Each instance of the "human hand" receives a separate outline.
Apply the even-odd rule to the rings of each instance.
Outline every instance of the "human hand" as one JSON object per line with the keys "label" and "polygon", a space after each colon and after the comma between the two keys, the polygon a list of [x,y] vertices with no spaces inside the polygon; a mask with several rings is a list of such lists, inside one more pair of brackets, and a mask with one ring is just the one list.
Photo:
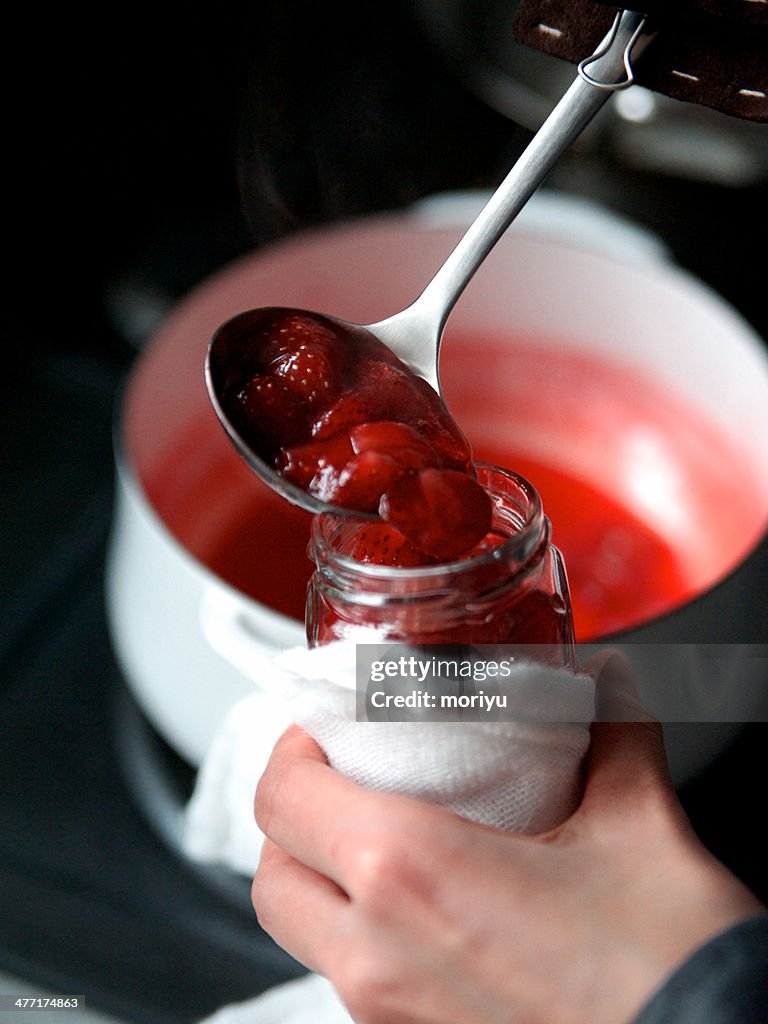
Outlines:
{"label": "human hand", "polygon": [[638,718],[627,659],[604,656],[614,685],[603,688],[603,722],[594,726],[582,804],[564,824],[542,836],[519,836],[471,823],[441,808],[401,796],[369,792],[329,768],[319,747],[299,729],[291,728],[278,743],[257,791],[256,818],[267,838],[253,889],[254,905],[263,927],[298,960],[331,980],[358,1024],[510,1024],[623,1024],[631,1019],[667,975],[696,948],[729,926],[762,910],[760,903],[698,842],[677,800],[667,772],[660,727]]}

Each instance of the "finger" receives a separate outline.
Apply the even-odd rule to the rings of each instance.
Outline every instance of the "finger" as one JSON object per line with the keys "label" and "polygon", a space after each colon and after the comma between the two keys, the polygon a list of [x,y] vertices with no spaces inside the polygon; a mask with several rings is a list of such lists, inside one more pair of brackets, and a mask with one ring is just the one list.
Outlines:
{"label": "finger", "polygon": [[333,882],[292,858],[268,839],[264,843],[261,859],[251,890],[252,901],[261,927],[283,948],[297,960],[315,972],[327,973],[330,966],[329,951],[343,950],[346,915],[349,904],[348,898]]}
{"label": "finger", "polygon": [[601,722],[644,722],[653,721],[654,717],[641,701],[638,693],[634,670],[630,661],[622,651],[616,648],[606,648],[589,658],[582,669],[595,678],[596,690],[596,721]]}
{"label": "finger", "polygon": [[580,811],[581,815],[618,816],[623,821],[628,816],[637,816],[651,799],[659,806],[669,807],[676,800],[669,774],[661,726],[640,702],[637,693],[633,669],[628,659],[620,651],[608,651],[601,654],[602,663],[595,661],[593,668],[597,668],[597,701],[598,721],[592,726],[590,751],[587,758],[585,792]]}
{"label": "finger", "polygon": [[288,727],[278,740],[273,750],[272,757],[286,755],[299,757],[322,764],[328,765],[327,757],[322,749],[312,737],[298,726],[294,724]]}
{"label": "finger", "polygon": [[425,836],[447,818],[454,819],[450,812],[409,797],[370,791],[332,769],[327,763],[319,747],[298,728],[288,730],[278,742],[257,789],[254,814],[263,833],[295,859],[327,877],[352,896],[367,886],[386,852],[393,849],[393,837]]}

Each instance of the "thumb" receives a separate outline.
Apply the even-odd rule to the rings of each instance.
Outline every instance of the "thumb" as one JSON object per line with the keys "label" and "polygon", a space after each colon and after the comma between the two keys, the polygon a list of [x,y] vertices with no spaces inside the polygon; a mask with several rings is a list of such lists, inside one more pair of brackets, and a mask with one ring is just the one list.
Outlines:
{"label": "thumb", "polygon": [[596,722],[651,722],[655,720],[649,709],[645,707],[639,697],[634,669],[631,662],[625,653],[617,648],[606,648],[588,659],[582,669],[595,678],[596,696]]}
{"label": "thumb", "polygon": [[634,670],[628,658],[619,650],[609,650],[596,656],[588,667],[596,677],[597,703],[597,719],[591,730],[591,744],[587,759],[584,797],[579,811],[585,814],[626,818],[640,810],[639,804],[651,797],[666,803],[676,799],[669,775],[661,725],[642,704],[637,693]]}

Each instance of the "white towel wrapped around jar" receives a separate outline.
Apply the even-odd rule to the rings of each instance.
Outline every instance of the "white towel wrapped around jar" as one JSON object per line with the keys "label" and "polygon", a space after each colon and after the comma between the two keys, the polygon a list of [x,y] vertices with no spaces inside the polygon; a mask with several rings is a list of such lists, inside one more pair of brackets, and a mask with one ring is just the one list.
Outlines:
{"label": "white towel wrapped around jar", "polygon": [[512,831],[540,834],[560,823],[576,807],[581,787],[580,765],[589,741],[589,726],[594,716],[594,683],[591,677],[530,662],[514,664],[503,689],[509,700],[504,720],[356,722],[356,645],[341,641],[312,650],[295,648],[276,659],[289,681],[287,694],[292,718],[320,744],[333,767],[369,789],[400,793],[436,803],[474,821]]}
{"label": "white towel wrapped around jar", "polygon": [[[589,743],[589,727],[594,716],[595,682],[588,676],[529,662],[516,664],[504,688],[511,702],[504,721],[356,722],[356,644],[351,638],[313,649],[294,648],[276,657],[271,678],[258,680],[265,689],[235,706],[215,738],[204,763],[186,816],[185,847],[190,856],[204,860],[219,860],[248,875],[257,865],[262,837],[251,817],[253,791],[278,733],[290,720],[300,725],[320,744],[332,766],[367,788],[405,794],[442,805],[471,820],[512,831],[536,834],[556,826],[576,808],[581,790],[581,764]],[[209,1022],[219,1024],[348,1024],[351,1020],[324,980],[312,977],[284,984],[248,1002],[220,1010]],[[376,641],[362,631],[354,639]]]}

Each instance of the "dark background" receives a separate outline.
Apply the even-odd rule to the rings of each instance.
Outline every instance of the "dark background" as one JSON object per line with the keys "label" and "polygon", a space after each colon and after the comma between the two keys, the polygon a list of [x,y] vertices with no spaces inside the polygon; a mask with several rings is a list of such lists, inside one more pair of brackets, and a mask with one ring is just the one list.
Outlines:
{"label": "dark background", "polygon": [[[0,313],[0,832],[0,970],[9,970],[141,1022],[187,1022],[297,971],[258,933],[242,889],[235,900],[180,861],[151,822],[135,781],[136,747],[156,771],[157,788],[184,797],[192,776],[147,730],[131,707],[110,652],[102,605],[101,584],[112,497],[111,423],[116,399],[139,349],[170,304],[210,272],[240,252],[311,224],[406,204],[433,191],[495,185],[530,135],[468,89],[469,75],[441,55],[409,0],[370,5],[334,0],[322,4],[275,1],[205,8],[115,8],[88,16],[67,10],[11,12],[7,25],[3,78],[5,150],[2,232],[6,286]],[[632,168],[618,158],[608,141],[562,161],[551,182],[564,191],[596,198],[656,230],[682,264],[713,285],[768,336],[761,229],[768,204],[765,179],[740,187],[725,187]],[[766,899],[766,840],[756,835],[754,807],[764,766],[765,727],[752,725],[709,772],[682,795],[704,840]],[[132,754],[118,748],[117,734],[139,736]]]}
{"label": "dark background", "polygon": [[[321,4],[267,1],[194,11],[132,8],[112,23],[54,13],[34,26],[17,13],[7,36],[20,44],[4,66],[6,129],[4,237],[11,276],[2,324],[6,352],[37,346],[104,349],[116,331],[105,314],[106,297],[118,278],[134,270],[173,290],[183,290],[234,252],[309,224],[372,210],[397,207],[430,192],[453,187],[491,186],[497,182],[529,135],[468,91],[471,75],[438,53],[439,26],[424,26],[430,2],[398,0],[371,8],[345,0]],[[760,268],[745,257],[766,204],[766,184],[729,190],[636,172],[612,162],[609,142],[600,153],[565,162],[552,178],[557,187],[605,200],[659,230],[680,259],[757,319],[761,317]]]}

